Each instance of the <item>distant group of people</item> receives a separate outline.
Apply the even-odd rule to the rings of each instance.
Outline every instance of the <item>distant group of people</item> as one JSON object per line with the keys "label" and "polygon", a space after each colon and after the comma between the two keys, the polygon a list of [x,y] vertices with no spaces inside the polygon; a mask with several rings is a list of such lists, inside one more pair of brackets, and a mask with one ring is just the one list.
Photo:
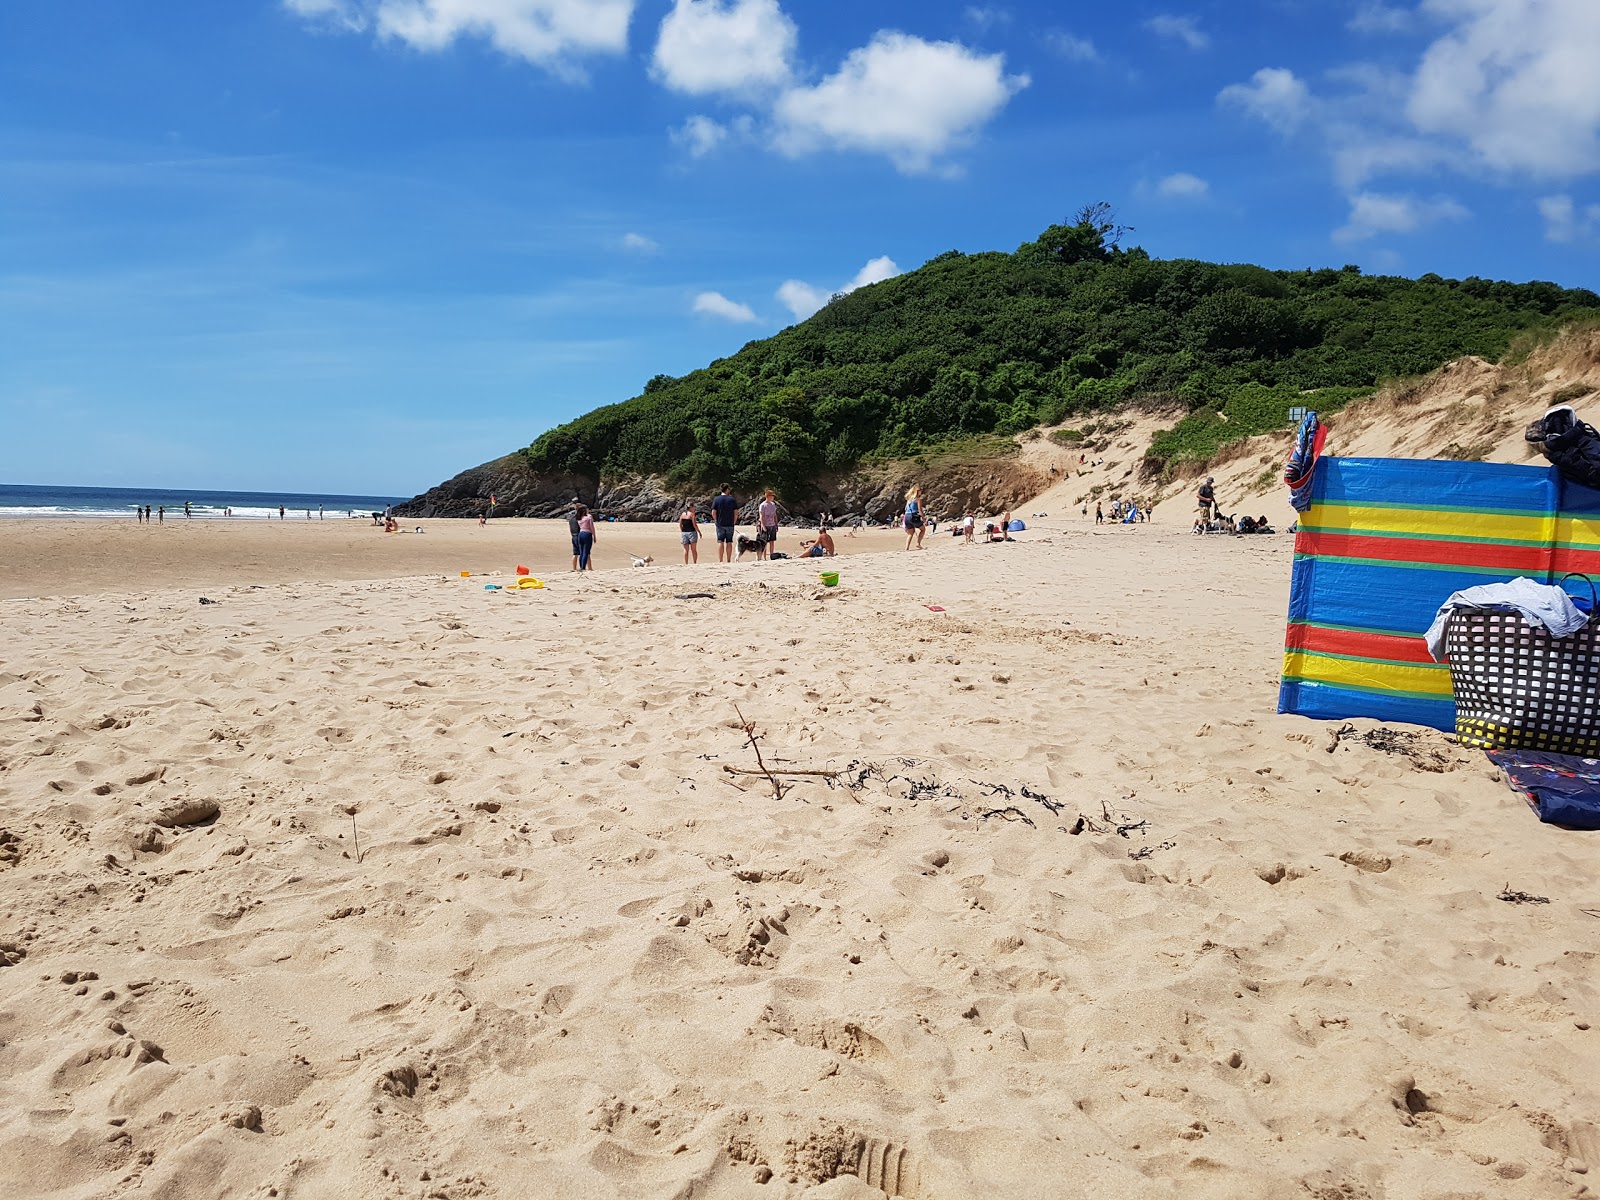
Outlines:
{"label": "distant group of people", "polygon": [[[731,485],[724,483],[709,505],[718,553],[718,562],[732,562],[752,552],[758,561],[786,558],[785,554],[777,550],[781,519],[785,511],[778,501],[774,490],[766,488],[756,508],[753,535],[747,536],[738,533],[739,502],[733,493]],[[699,510],[693,500],[688,500],[677,517],[684,565],[698,562],[698,546],[702,533]],[[836,552],[836,545],[829,529],[831,515],[824,513],[820,519],[816,537],[802,542],[800,548],[803,557],[832,557]]]}
{"label": "distant group of people", "polygon": [[[778,549],[781,523],[786,514],[773,489],[766,489],[755,507],[752,534],[746,535],[738,530],[741,506],[729,484],[724,484],[706,507],[691,499],[685,501],[676,516],[683,565],[697,564],[707,514],[715,536],[718,562],[735,562],[752,553],[758,561],[789,558]],[[941,518],[929,513],[920,484],[908,488],[902,509],[886,524],[905,533],[905,550],[924,549],[928,533],[937,534]],[[585,504],[575,501],[567,516],[571,538],[572,573],[595,570],[596,516]],[[972,510],[954,519],[950,533],[970,545],[981,532],[984,541],[1011,542],[1011,513],[1007,511],[999,521],[980,525]],[[831,558],[840,553],[833,529],[838,522],[833,514],[825,511],[817,517],[815,533],[799,541],[798,557]],[[870,523],[860,516],[849,518],[848,536],[853,537]],[[635,566],[649,565],[655,560],[635,556]]]}
{"label": "distant group of people", "polygon": [[[140,523],[164,523],[166,505],[156,506],[152,516],[152,506],[147,504],[135,507],[136,520]],[[185,518],[192,518],[194,514],[192,502],[186,500],[183,505],[183,514]],[[279,520],[286,520],[286,507],[281,504],[278,508]],[[225,517],[234,516],[232,507],[224,507],[221,514]],[[318,506],[316,519],[321,520],[325,519],[324,507]],[[312,519],[312,512],[308,509],[304,510],[307,521]],[[379,514],[373,513],[374,526],[379,524]],[[386,511],[384,515],[386,519],[392,519]],[[269,520],[271,515],[269,509],[267,516]]]}
{"label": "distant group of people", "polygon": [[[1113,523],[1135,524],[1147,522],[1150,518],[1152,506],[1135,500],[1124,500],[1114,497],[1110,502],[1109,520]],[[1098,499],[1095,505],[1094,520],[1097,525],[1104,524],[1109,514]],[[1088,507],[1086,502],[1081,510],[1084,516],[1088,516]]]}

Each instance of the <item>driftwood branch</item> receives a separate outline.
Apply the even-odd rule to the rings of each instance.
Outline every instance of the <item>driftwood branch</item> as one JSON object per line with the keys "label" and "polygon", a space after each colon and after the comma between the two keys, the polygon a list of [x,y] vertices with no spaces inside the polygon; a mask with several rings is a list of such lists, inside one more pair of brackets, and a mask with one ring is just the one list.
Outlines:
{"label": "driftwood branch", "polygon": [[782,801],[785,793],[785,785],[766,765],[759,746],[759,736],[753,723],[745,718],[736,704],[735,711],[748,742],[755,755],[758,767],[756,771],[743,773],[758,774],[764,776],[772,786],[776,800]]}
{"label": "driftwood branch", "polygon": [[756,775],[769,776],[773,775],[826,777],[830,779],[837,778],[841,773],[833,770],[776,768],[770,771],[757,769],[740,768],[725,764],[722,769],[727,773],[739,775]]}

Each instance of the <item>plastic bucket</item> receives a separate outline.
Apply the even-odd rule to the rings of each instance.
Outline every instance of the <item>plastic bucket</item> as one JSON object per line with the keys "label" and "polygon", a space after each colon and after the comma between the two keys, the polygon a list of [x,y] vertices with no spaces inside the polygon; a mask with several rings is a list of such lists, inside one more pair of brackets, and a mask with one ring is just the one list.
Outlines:
{"label": "plastic bucket", "polygon": [[839,574],[835,571],[825,571],[819,573],[819,577],[822,584],[827,587],[834,587],[838,585],[839,581]]}

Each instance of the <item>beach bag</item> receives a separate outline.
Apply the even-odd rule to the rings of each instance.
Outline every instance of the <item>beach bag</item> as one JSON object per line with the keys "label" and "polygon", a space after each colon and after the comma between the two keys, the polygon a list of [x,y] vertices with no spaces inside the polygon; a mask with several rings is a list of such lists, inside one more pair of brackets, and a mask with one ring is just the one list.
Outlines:
{"label": "beach bag", "polygon": [[[1519,612],[1463,608],[1450,616],[1444,640],[1455,694],[1457,739],[1461,745],[1488,750],[1522,749],[1600,758],[1600,623],[1593,619],[1569,636],[1557,639],[1541,626],[1528,624]],[[1589,612],[1595,611],[1595,585],[1585,576],[1578,576],[1590,585]]]}
{"label": "beach bag", "polygon": [[1509,786],[1524,798],[1544,822],[1582,830],[1600,830],[1600,760],[1522,750],[1488,751],[1489,759],[1500,768]]}

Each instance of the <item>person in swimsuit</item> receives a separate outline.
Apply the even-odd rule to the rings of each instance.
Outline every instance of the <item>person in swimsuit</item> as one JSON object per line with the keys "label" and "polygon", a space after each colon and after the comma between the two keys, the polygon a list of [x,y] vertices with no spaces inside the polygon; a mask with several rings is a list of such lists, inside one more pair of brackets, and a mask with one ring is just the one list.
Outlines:
{"label": "person in swimsuit", "polygon": [[920,550],[926,531],[920,496],[920,486],[914,485],[907,492],[903,520],[903,524],[907,537],[906,550],[913,550],[913,541]]}
{"label": "person in swimsuit", "polygon": [[680,538],[683,548],[685,566],[691,562],[698,563],[698,553],[697,544],[700,537],[700,532],[695,507],[691,500],[679,515]]}

